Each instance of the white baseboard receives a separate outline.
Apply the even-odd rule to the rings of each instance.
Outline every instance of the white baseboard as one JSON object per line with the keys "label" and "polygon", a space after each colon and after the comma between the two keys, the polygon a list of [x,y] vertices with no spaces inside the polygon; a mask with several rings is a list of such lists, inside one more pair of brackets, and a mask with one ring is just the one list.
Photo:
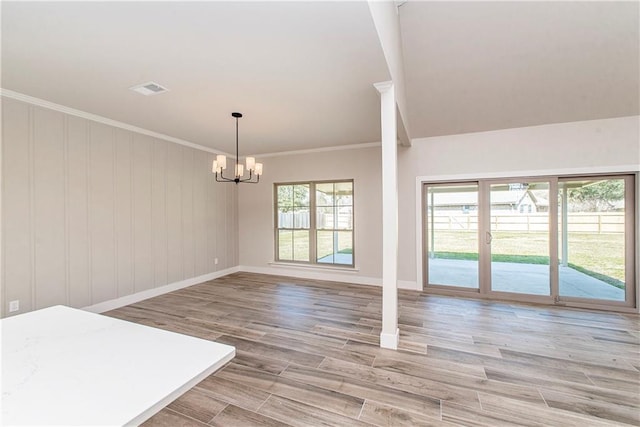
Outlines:
{"label": "white baseboard", "polygon": [[419,286],[417,282],[415,281],[409,281],[399,280],[398,279],[397,284],[398,289],[412,290],[417,291],[423,291],[422,286]]}
{"label": "white baseboard", "polygon": [[115,299],[106,301],[82,308],[83,310],[96,313],[100,313],[115,309],[157,296],[197,284],[218,278],[241,270],[236,266],[230,268],[187,279],[169,284],[160,287],[147,290],[128,295]]}
{"label": "white baseboard", "polygon": [[381,286],[381,279],[361,276],[356,275],[350,272],[340,273],[333,271],[322,272],[317,269],[308,269],[304,267],[294,267],[273,265],[266,267],[262,267],[239,265],[239,271],[262,274],[287,276],[307,279],[333,281],[367,285]]}
{"label": "white baseboard", "polygon": [[380,333],[380,347],[390,349],[397,350],[399,342],[399,329],[396,329],[395,333]]}
{"label": "white baseboard", "polygon": [[[238,271],[271,275],[277,275],[294,277],[306,279],[332,281],[375,286],[382,286],[382,278],[369,277],[356,275],[350,272],[343,273],[339,273],[330,270],[326,271],[318,271],[320,268],[309,269],[302,267],[293,267],[274,265],[267,267],[246,266],[242,265],[238,267]],[[397,280],[398,289],[418,290],[422,290],[415,281],[407,281]]]}
{"label": "white baseboard", "polygon": [[[187,279],[159,287],[135,293],[82,308],[83,310],[96,313],[100,313],[115,309],[157,296],[214,279],[237,272],[244,272],[287,276],[307,279],[332,281],[375,286],[382,286],[382,279],[355,275],[348,273],[325,272],[295,267],[291,268],[279,266],[268,267],[236,266],[230,268]],[[398,280],[398,289],[421,290],[414,281],[404,281]]]}

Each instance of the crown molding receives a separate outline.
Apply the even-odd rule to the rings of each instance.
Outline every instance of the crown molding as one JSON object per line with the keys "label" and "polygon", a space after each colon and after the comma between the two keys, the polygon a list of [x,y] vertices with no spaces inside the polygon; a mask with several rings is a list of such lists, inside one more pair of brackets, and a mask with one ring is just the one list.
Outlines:
{"label": "crown molding", "polygon": [[[171,142],[206,152],[225,155],[229,157],[234,157],[235,155],[224,151],[194,143],[178,138],[156,132],[87,112],[51,102],[4,88],[0,88],[0,97],[5,97],[82,118],[126,130]],[[381,146],[380,142],[375,142],[371,143],[365,143],[326,147],[258,154],[255,154],[255,157],[263,158],[316,153],[334,151],[362,149]]]}
{"label": "crown molding", "polygon": [[231,157],[231,154],[225,152],[214,148],[208,147],[178,138],[163,134],[118,121],[51,102],[7,89],[0,88],[0,96],[20,101],[85,119],[111,126],[156,138],[199,150],[216,154],[223,154]]}
{"label": "crown molding", "polygon": [[255,157],[263,158],[284,156],[315,153],[324,152],[345,150],[349,150],[362,149],[381,146],[381,142],[375,142],[371,143],[365,143],[345,145],[337,146],[323,147],[319,148],[298,150],[277,152],[260,154],[256,154]]}

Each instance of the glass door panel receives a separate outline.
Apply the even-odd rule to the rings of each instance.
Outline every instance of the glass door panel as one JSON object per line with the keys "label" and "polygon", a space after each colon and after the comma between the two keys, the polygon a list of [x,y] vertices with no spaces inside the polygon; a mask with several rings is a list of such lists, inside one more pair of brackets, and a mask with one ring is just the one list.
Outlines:
{"label": "glass door panel", "polygon": [[316,239],[316,262],[322,264],[333,264],[344,266],[354,265],[353,244],[353,181],[321,183],[316,184],[316,226],[317,230]]}
{"label": "glass door panel", "polygon": [[559,280],[559,297],[568,297],[618,301],[625,301],[625,181],[623,177],[617,178],[587,177],[560,180],[558,190],[558,214]]}
{"label": "glass door panel", "polygon": [[426,189],[426,223],[427,233],[426,237],[427,255],[427,284],[432,285],[442,285],[478,289],[479,285],[478,262],[478,183],[469,183],[467,184],[437,185],[428,185]]}
{"label": "glass door panel", "polygon": [[491,291],[550,296],[549,194],[549,182],[511,182],[509,183],[496,183],[490,185],[490,220],[489,231],[485,233],[484,239],[491,252]]}

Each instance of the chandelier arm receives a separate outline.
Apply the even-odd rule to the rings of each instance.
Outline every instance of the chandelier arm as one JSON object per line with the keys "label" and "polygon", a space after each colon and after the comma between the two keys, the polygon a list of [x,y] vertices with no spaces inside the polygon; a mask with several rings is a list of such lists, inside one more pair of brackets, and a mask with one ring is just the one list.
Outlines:
{"label": "chandelier arm", "polygon": [[252,179],[252,172],[249,168],[249,177],[245,179],[241,179],[240,182],[253,182],[251,181]]}
{"label": "chandelier arm", "polygon": [[244,179],[239,181],[239,182],[248,183],[258,183],[259,181],[259,176],[260,175],[256,176],[256,180],[254,182],[251,177],[249,178]]}
{"label": "chandelier arm", "polygon": [[224,177],[223,173],[221,172],[220,174],[220,178],[218,177],[218,173],[215,174],[215,178],[216,182],[235,182],[235,180]]}

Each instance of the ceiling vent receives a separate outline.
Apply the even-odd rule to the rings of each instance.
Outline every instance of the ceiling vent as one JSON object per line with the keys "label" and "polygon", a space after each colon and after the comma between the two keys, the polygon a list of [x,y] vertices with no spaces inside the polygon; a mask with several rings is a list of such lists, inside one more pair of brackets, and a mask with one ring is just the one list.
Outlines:
{"label": "ceiling vent", "polygon": [[151,81],[131,87],[130,89],[136,92],[146,96],[154,95],[166,92],[170,89],[168,89],[155,82]]}

